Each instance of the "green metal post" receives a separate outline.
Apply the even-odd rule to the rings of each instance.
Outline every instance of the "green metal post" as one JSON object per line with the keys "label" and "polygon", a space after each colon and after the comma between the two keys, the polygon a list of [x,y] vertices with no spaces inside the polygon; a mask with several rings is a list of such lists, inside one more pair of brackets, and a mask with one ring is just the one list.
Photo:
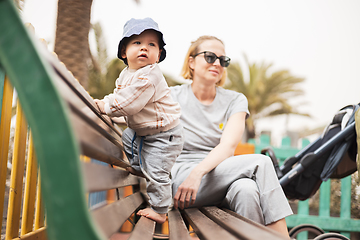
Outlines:
{"label": "green metal post", "polygon": [[326,180],[328,181],[323,182],[320,187],[319,207],[319,216],[322,217],[329,217],[330,215],[330,204],[331,186],[331,180]]}
{"label": "green metal post", "polygon": [[[351,219],[351,175],[341,179],[341,205],[340,218],[343,219]],[[350,232],[341,232],[341,234],[349,238],[350,238]]]}
{"label": "green metal post", "polygon": [[285,137],[282,139],[282,143],[281,146],[284,147],[291,147],[291,138],[289,137]]}
{"label": "green metal post", "polygon": [[[298,201],[298,214],[299,216],[303,216],[305,217],[309,216],[309,201],[308,199],[303,201]],[[304,232],[302,232],[297,235],[297,240],[307,240],[308,238],[308,232],[306,231]]]}
{"label": "green metal post", "polygon": [[304,148],[311,143],[310,142],[308,139],[307,139],[302,139],[302,148]]}

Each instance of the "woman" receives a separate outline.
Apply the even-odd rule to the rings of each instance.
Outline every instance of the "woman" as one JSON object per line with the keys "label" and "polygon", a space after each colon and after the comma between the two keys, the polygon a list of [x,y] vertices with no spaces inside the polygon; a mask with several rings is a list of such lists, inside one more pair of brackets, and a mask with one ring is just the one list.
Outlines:
{"label": "woman", "polygon": [[203,36],[192,43],[186,56],[181,75],[186,79],[191,79],[193,83],[171,88],[172,97],[180,103],[182,110],[181,121],[184,127],[185,142],[183,150],[172,169],[173,194],[174,198],[174,207],[182,209],[191,206],[220,205],[227,207],[243,216],[265,225],[287,236],[288,234],[285,217],[293,214],[276,176],[271,160],[266,156],[258,154],[233,156],[235,148],[240,141],[245,127],[245,121],[249,114],[247,99],[243,94],[221,88],[226,78],[225,68],[230,64],[230,58],[225,56],[225,50],[223,42],[216,37],[208,36]]}

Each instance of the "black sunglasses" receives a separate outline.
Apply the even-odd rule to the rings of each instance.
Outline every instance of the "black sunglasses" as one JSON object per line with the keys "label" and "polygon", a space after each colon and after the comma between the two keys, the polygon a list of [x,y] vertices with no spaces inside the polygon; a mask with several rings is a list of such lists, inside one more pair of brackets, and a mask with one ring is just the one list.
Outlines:
{"label": "black sunglasses", "polygon": [[193,56],[194,58],[199,55],[202,54],[204,54],[204,58],[206,62],[210,64],[214,63],[217,59],[219,59],[221,67],[228,67],[230,63],[230,58],[226,56],[222,56],[218,57],[215,53],[206,51],[204,51],[199,53],[198,53]]}

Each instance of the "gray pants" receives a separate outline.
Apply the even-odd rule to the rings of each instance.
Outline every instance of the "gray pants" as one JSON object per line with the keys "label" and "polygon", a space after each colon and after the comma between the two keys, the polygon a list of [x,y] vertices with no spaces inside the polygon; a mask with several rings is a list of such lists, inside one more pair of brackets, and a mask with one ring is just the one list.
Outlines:
{"label": "gray pants", "polygon": [[[214,169],[204,176],[201,182],[194,207],[213,205],[224,206],[247,218],[262,224],[266,225],[281,219],[292,214],[292,211],[277,178],[273,165],[269,157],[259,154],[233,156],[225,160]],[[190,173],[193,168],[198,164],[198,161],[187,161],[182,159],[181,162],[176,162],[172,170],[173,194],[175,195],[177,189]]]}
{"label": "gray pants", "polygon": [[[141,171],[140,166],[139,155],[141,155],[142,167],[146,172],[154,181],[147,181],[147,193],[149,197],[149,203],[154,211],[161,213],[167,213],[168,209],[172,202],[170,172],[174,164],[182,149],[184,140],[183,137],[183,129],[181,125],[179,125],[165,132],[160,133],[143,137],[143,142],[141,143],[141,136],[137,136],[133,141],[135,131],[129,128],[125,129],[122,136],[123,144],[125,152],[133,168],[138,171]],[[139,154],[140,146],[141,145],[141,154]]]}

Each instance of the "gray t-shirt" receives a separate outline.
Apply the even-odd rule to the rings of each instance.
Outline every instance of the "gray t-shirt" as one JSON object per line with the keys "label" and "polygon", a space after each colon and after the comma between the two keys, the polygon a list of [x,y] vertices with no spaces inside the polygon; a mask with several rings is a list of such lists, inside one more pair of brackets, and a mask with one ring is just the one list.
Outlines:
{"label": "gray t-shirt", "polygon": [[222,132],[229,118],[234,114],[240,112],[245,112],[249,115],[247,98],[241,93],[224,89],[220,87],[216,87],[216,95],[214,100],[211,104],[207,105],[202,104],[195,96],[192,91],[190,83],[179,86],[171,87],[171,94],[175,101],[179,101],[181,108],[181,115],[180,119],[184,129],[185,141],[181,155],[178,157],[177,162],[188,161],[201,161],[213,148],[219,144]]}

